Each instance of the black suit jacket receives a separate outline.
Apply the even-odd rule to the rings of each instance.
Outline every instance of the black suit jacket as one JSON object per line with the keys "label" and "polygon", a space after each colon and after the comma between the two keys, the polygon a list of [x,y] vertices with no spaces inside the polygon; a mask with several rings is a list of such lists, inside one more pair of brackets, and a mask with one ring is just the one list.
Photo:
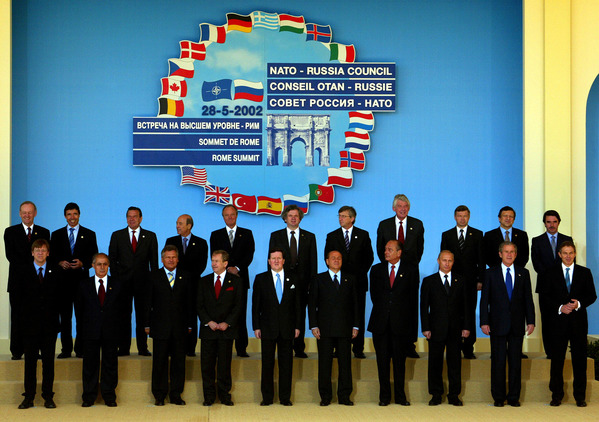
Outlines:
{"label": "black suit jacket", "polygon": [[53,263],[57,264],[62,261],[65,260],[70,262],[75,259],[79,259],[84,266],[78,270],[64,270],[60,267],[56,267],[60,278],[68,277],[75,280],[81,280],[89,277],[89,269],[91,268],[92,258],[98,251],[96,236],[95,232],[80,225],[79,228],[73,252],[71,252],[68,229],[67,227],[63,227],[53,232],[50,244],[51,258]]}
{"label": "black suit jacket", "polygon": [[444,286],[444,281],[438,272],[423,279],[420,298],[421,331],[431,331],[431,341],[445,341],[448,337],[461,338],[461,334],[462,330],[469,329],[470,319],[467,304],[467,297],[466,280],[452,271],[451,276],[451,285],[449,294],[448,295]]}
{"label": "black suit jacket", "polygon": [[33,262],[20,267],[17,272],[18,282],[14,288],[18,289],[19,311],[21,322],[21,332],[23,336],[38,336],[42,333],[52,333],[57,334],[59,330],[58,295],[57,289],[58,285],[57,270],[49,263],[47,263],[45,276],[41,284]]}
{"label": "black suit jacket", "polygon": [[374,260],[372,245],[368,232],[353,226],[349,251],[345,249],[344,229],[340,228],[329,233],[326,238],[325,251],[325,258],[330,251],[336,250],[342,254],[342,271],[351,274],[355,277],[357,289],[364,292],[368,291],[368,273]]}
{"label": "black suit jacket", "polygon": [[109,254],[111,275],[115,276],[122,283],[129,283],[133,282],[135,287],[139,288],[146,284],[150,271],[158,268],[158,250],[157,239],[155,233],[141,228],[136,234],[138,243],[134,254],[129,237],[128,227],[120,230],[113,232],[111,238],[109,246]]}
{"label": "black suit jacket", "polygon": [[504,280],[501,266],[496,266],[486,271],[480,301],[480,325],[490,325],[491,335],[506,336],[510,334],[517,336],[523,336],[527,324],[535,325],[535,313],[529,272],[523,267],[513,266],[514,271],[512,275],[514,282],[511,301],[508,296],[506,285]]}
{"label": "black suit jacket", "polygon": [[[486,232],[484,238],[485,260],[488,267],[490,268],[501,264],[501,259],[498,252],[499,245],[504,242],[505,235],[503,230],[496,228],[496,229]],[[512,242],[517,246],[517,255],[513,265],[524,268],[529,259],[529,246],[528,237],[526,232],[512,227]]]}
{"label": "black suit jacket", "polygon": [[176,246],[179,252],[179,262],[177,268],[185,271],[191,274],[194,279],[193,281],[197,284],[202,274],[206,268],[208,257],[208,244],[204,239],[192,234],[188,243],[185,254],[183,251],[183,246],[182,237],[179,235],[171,237],[167,239],[165,245],[171,245]]}
{"label": "black suit jacket", "polygon": [[[407,215],[406,220],[407,229],[405,229],[405,237],[401,259],[417,268],[422,256],[424,248],[424,229],[422,221]],[[377,254],[382,264],[385,263],[384,250],[386,245],[389,240],[397,240],[397,232],[395,224],[395,217],[396,216],[380,221],[377,231]]]}
{"label": "black suit jacket", "polygon": [[[548,297],[548,307],[556,312],[552,321],[555,325],[553,329],[556,335],[572,334],[586,337],[588,330],[588,320],[586,308],[591,305],[596,301],[597,297],[593,279],[591,272],[588,268],[575,264],[571,280],[571,288],[569,294],[567,289],[561,263],[560,263],[547,270],[544,274],[539,277],[543,279],[542,285],[542,291],[538,292]],[[580,309],[569,314],[558,314],[559,307],[570,302],[571,298],[580,301]],[[576,330],[573,334],[567,332],[572,329]]]}
{"label": "black suit jacket", "polygon": [[[214,273],[211,273],[201,278],[198,288],[196,305],[198,314],[201,324],[199,335],[199,339],[235,339],[237,336],[239,316],[242,308],[242,280],[237,276],[226,272],[224,278],[218,300],[216,297],[214,285]],[[226,331],[213,331],[206,325],[211,321],[218,323],[225,322],[230,326]]]}
{"label": "black suit jacket", "polygon": [[172,334],[174,338],[184,339],[195,320],[194,297],[192,293],[192,278],[191,274],[177,267],[174,287],[171,288],[164,267],[150,272],[151,289],[147,303],[144,318],[144,327],[150,327],[150,336],[155,339],[168,340]]}
{"label": "black suit jacket", "polygon": [[350,274],[341,272],[339,282],[339,289],[335,284],[328,271],[326,271],[313,278],[310,289],[308,306],[309,324],[310,328],[319,327],[321,337],[337,337],[352,338],[352,329],[359,326],[359,316],[358,303],[355,278]]}
{"label": "black suit jacket", "polygon": [[[414,268],[402,260],[396,272],[396,277],[392,290],[390,285],[387,261],[372,266],[370,274],[370,295],[373,305],[367,331],[378,334],[390,334],[402,336],[406,341],[410,341],[413,334],[413,325],[414,315],[418,316],[418,287],[419,281]],[[391,333],[385,332],[388,322],[391,328]]]}
{"label": "black suit jacket", "polygon": [[31,247],[34,241],[41,238],[50,241],[50,232],[45,228],[34,224],[32,227],[31,241],[28,240],[27,236],[22,224],[21,223],[11,226],[5,229],[4,235],[5,249],[6,256],[10,264],[7,291],[11,293],[18,283],[20,268],[25,265],[33,262]]}
{"label": "black suit jacket", "polygon": [[305,292],[309,287],[311,279],[317,274],[317,252],[316,239],[313,233],[300,228],[300,233],[298,237],[298,260],[294,267],[291,266],[289,241],[287,235],[287,228],[270,233],[269,250],[275,248],[279,248],[284,251],[285,262],[284,269],[287,274],[293,274],[296,278],[298,284]]}
{"label": "black suit jacket", "polygon": [[284,273],[283,293],[281,303],[278,302],[271,270],[256,275],[253,286],[252,303],[252,322],[253,330],[261,330],[261,336],[263,339],[274,340],[279,337],[289,340],[295,338],[295,329],[301,329],[300,325],[301,319],[300,296],[296,285],[294,276]]}
{"label": "black suit jacket", "polygon": [[459,249],[458,237],[458,233],[455,227],[442,233],[440,250],[450,250],[454,255],[454,264],[452,270],[461,275],[466,277],[470,286],[479,282],[482,283],[486,266],[483,250],[483,232],[470,226],[468,226],[464,241],[464,250]]}
{"label": "black suit jacket", "polygon": [[210,247],[211,253],[217,250],[225,250],[229,255],[228,267],[239,267],[239,276],[242,278],[244,287],[249,290],[250,285],[248,268],[252,262],[255,249],[255,245],[252,231],[248,229],[237,227],[233,247],[230,244],[227,230],[223,228],[212,232],[210,238]]}
{"label": "black suit jacket", "polygon": [[[559,263],[561,263],[557,250],[559,249],[559,245],[565,241],[572,241],[571,237],[558,232],[556,242],[556,256],[554,257],[553,252],[549,238],[546,232],[532,239],[531,256],[534,270],[540,275],[550,268]],[[537,281],[537,288],[536,292],[539,293],[539,285]]]}
{"label": "black suit jacket", "polygon": [[80,334],[85,340],[90,340],[109,339],[115,341],[118,339],[119,329],[123,322],[121,316],[119,305],[119,297],[121,290],[121,283],[114,277],[108,276],[105,282],[105,288],[106,294],[103,306],[100,305],[95,285],[95,277],[92,276],[80,283],[77,297],[77,301],[80,311],[80,325],[81,329]]}

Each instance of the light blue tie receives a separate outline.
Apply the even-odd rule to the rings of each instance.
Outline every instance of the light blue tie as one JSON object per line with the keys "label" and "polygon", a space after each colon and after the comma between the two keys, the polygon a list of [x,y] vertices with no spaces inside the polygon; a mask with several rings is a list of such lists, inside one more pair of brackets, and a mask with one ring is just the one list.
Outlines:
{"label": "light blue tie", "polygon": [[279,303],[281,303],[283,291],[282,290],[282,285],[281,281],[280,274],[277,273],[276,276],[276,284],[275,289],[276,287],[276,292]]}
{"label": "light blue tie", "polygon": [[168,279],[171,289],[173,289],[175,281],[174,276],[172,272],[169,272],[168,275]]}
{"label": "light blue tie", "polygon": [[571,283],[569,271],[570,271],[570,268],[565,268],[566,272],[565,279],[568,292],[569,293],[570,293],[571,287]]}
{"label": "light blue tie", "polygon": [[551,245],[553,253],[553,257],[556,258],[556,239],[555,235],[552,235],[551,238]]}
{"label": "light blue tie", "polygon": [[512,277],[510,273],[510,268],[507,268],[506,277],[506,285],[508,296],[511,302],[512,292]]}
{"label": "light blue tie", "polygon": [[73,253],[75,244],[74,231],[75,229],[71,227],[70,229],[69,227],[70,232],[69,237],[69,241],[70,245],[71,253]]}

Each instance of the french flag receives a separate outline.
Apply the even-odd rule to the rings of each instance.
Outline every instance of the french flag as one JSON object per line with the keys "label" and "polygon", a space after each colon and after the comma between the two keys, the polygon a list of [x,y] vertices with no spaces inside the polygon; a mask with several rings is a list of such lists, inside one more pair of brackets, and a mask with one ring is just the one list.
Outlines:
{"label": "french flag", "polygon": [[240,79],[236,79],[234,82],[235,92],[234,96],[234,100],[238,100],[243,99],[252,101],[257,102],[262,102],[263,98],[263,86],[262,82],[252,82]]}

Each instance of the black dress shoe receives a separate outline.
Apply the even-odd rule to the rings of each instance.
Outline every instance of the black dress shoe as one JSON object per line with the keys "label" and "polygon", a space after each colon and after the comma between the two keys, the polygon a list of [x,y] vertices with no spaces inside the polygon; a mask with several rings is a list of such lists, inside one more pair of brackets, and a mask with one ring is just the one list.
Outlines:
{"label": "black dress shoe", "polygon": [[397,403],[395,404],[398,404],[402,406],[409,406],[411,405],[409,401],[405,400],[400,400],[395,402]]}
{"label": "black dress shoe", "polygon": [[294,404],[289,400],[285,400],[287,401],[281,401],[280,404],[284,406],[291,406]]}
{"label": "black dress shoe", "polygon": [[344,399],[346,400],[339,400],[339,404],[341,405],[350,406],[354,406],[354,402],[348,399]]}
{"label": "black dress shoe", "polygon": [[495,401],[494,403],[494,407],[504,407],[504,402],[502,401]]}
{"label": "black dress shoe", "polygon": [[203,402],[203,406],[212,406],[212,405],[214,402],[214,400],[206,400]]}
{"label": "black dress shoe", "polygon": [[463,406],[463,403],[459,398],[455,397],[451,397],[453,398],[448,398],[448,402],[450,405],[457,406]]}
{"label": "black dress shoe", "polygon": [[430,400],[428,404],[430,406],[436,406],[441,404],[442,402],[442,397],[440,396],[433,396]]}
{"label": "black dress shoe", "polygon": [[527,355],[523,353],[521,353],[521,358],[524,359],[528,359],[528,355]]}
{"label": "black dress shoe", "polygon": [[23,356],[13,355],[11,356],[11,360],[20,360],[22,357]]}
{"label": "black dress shoe", "polygon": [[195,357],[197,356],[195,352],[192,352],[185,354],[189,357]]}
{"label": "black dress shoe", "polygon": [[586,407],[587,405],[586,401],[582,400],[578,400],[580,401],[576,401],[576,406],[579,407]]}
{"label": "black dress shoe", "polygon": [[47,398],[49,399],[45,399],[45,403],[44,404],[45,408],[51,409],[55,409],[56,407],[56,405],[52,398]]}
{"label": "black dress shoe", "polygon": [[76,356],[78,358],[83,358],[83,354],[81,353],[77,353]]}
{"label": "black dress shoe", "polygon": [[164,406],[165,404],[164,399],[156,399],[155,402],[155,406]]}
{"label": "black dress shoe", "polygon": [[34,406],[34,404],[33,400],[25,398],[22,402],[18,407],[18,409],[26,409],[30,408]]}
{"label": "black dress shoe", "polygon": [[508,405],[512,406],[513,407],[519,407],[521,406],[520,402],[516,400],[517,401],[508,401]]}
{"label": "black dress shoe", "polygon": [[476,359],[476,357],[473,353],[471,354],[464,354],[464,359]]}
{"label": "black dress shoe", "polygon": [[295,352],[295,357],[298,358],[306,358],[308,357],[306,353],[304,352],[297,352],[296,354]]}
{"label": "black dress shoe", "polygon": [[128,351],[119,351],[118,354],[118,356],[129,356],[130,354],[130,352]]}
{"label": "black dress shoe", "polygon": [[138,352],[139,355],[142,356],[152,356],[151,352],[147,351],[149,350],[146,350]]}
{"label": "black dress shoe", "polygon": [[358,359],[365,359],[366,357],[364,353],[363,352],[359,352],[354,354],[354,357]]}
{"label": "black dress shoe", "polygon": [[260,406],[269,406],[273,404],[273,402],[271,401],[266,401],[264,400],[260,402]]}
{"label": "black dress shoe", "polygon": [[248,353],[244,351],[245,352],[237,353],[238,358],[239,357],[246,358],[246,357],[250,357]]}
{"label": "black dress shoe", "polygon": [[82,403],[82,407],[86,408],[90,407],[94,405],[94,402],[91,402],[85,401]]}
{"label": "black dress shoe", "polygon": [[170,399],[170,403],[176,405],[182,406],[186,405],[186,403],[183,399],[179,397],[180,398],[174,398]]}
{"label": "black dress shoe", "polygon": [[379,401],[378,405],[384,407],[384,406],[388,406],[389,404],[389,402],[385,401]]}
{"label": "black dress shoe", "polygon": [[57,359],[62,359],[69,358],[71,357],[71,353],[61,352],[57,357]]}
{"label": "black dress shoe", "polygon": [[561,404],[561,400],[556,399],[552,399],[550,403],[550,406],[555,407],[560,406]]}
{"label": "black dress shoe", "polygon": [[229,399],[224,399],[226,400],[221,400],[221,404],[222,404],[226,406],[232,406],[235,404]]}
{"label": "black dress shoe", "polygon": [[412,350],[407,353],[407,357],[411,358],[415,358],[416,359],[420,358],[419,354],[414,350]]}
{"label": "black dress shoe", "polygon": [[330,400],[321,400],[320,402],[320,406],[326,406],[330,405]]}
{"label": "black dress shoe", "polygon": [[117,407],[117,405],[116,401],[109,401],[105,402],[105,404],[107,407]]}

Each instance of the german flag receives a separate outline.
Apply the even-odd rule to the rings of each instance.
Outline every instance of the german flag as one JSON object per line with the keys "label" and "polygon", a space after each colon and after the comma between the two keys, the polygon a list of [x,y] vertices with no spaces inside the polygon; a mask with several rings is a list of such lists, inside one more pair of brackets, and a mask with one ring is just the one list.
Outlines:
{"label": "german flag", "polygon": [[227,13],[227,31],[235,30],[248,33],[252,31],[252,20],[250,15],[242,15],[231,13]]}

